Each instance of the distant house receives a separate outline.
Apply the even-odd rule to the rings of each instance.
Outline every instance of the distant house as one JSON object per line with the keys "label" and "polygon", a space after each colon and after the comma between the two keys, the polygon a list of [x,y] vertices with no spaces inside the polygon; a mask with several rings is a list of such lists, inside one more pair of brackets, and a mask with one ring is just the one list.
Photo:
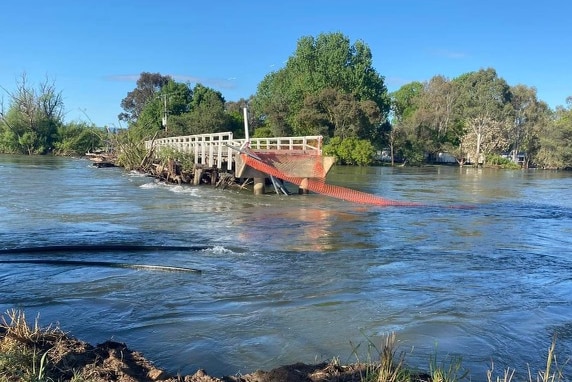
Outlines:
{"label": "distant house", "polygon": [[523,152],[519,152],[515,154],[514,152],[507,152],[509,153],[505,153],[501,154],[501,156],[510,160],[522,166],[525,162],[526,158],[526,154]]}

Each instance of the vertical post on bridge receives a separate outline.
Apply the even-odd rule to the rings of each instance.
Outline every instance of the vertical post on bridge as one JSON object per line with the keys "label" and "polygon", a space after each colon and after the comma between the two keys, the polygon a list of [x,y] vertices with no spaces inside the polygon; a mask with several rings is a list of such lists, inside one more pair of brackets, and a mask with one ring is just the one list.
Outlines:
{"label": "vertical post on bridge", "polygon": [[308,185],[308,178],[303,178],[299,186],[298,193],[301,195],[305,194],[309,194]]}
{"label": "vertical post on bridge", "polygon": [[265,178],[254,178],[254,184],[253,189],[254,195],[263,195],[265,192]]}
{"label": "vertical post on bridge", "polygon": [[[253,178],[254,183],[253,190],[254,195],[263,195],[265,192],[265,178]],[[248,122],[248,109],[245,107],[243,110],[244,121],[245,135],[245,142],[241,148],[248,148],[250,145],[249,129]]]}
{"label": "vertical post on bridge", "polygon": [[249,135],[248,116],[248,109],[245,107],[243,110],[245,133],[245,146],[248,147],[250,142],[249,141]]}

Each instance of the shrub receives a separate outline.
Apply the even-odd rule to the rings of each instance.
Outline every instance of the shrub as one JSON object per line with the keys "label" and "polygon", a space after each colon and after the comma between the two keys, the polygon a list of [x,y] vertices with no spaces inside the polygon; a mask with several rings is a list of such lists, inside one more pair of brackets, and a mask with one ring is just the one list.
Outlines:
{"label": "shrub", "polygon": [[324,146],[323,151],[324,155],[332,156],[336,157],[338,162],[342,164],[364,166],[370,165],[373,161],[375,150],[370,141],[366,140],[362,140],[355,138],[349,138],[343,139],[339,137],[334,137]]}

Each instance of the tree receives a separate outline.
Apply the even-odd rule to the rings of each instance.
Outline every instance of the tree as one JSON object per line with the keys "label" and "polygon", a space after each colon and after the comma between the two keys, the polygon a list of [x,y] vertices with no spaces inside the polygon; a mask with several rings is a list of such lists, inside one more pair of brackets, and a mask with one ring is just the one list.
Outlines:
{"label": "tree", "polygon": [[[304,117],[313,115],[309,108],[313,105],[319,108],[321,103],[310,97],[319,97],[322,92],[328,89],[332,89],[340,94],[348,95],[346,101],[339,99],[338,108],[347,107],[353,104],[369,101],[375,105],[382,121],[386,119],[389,109],[389,100],[383,77],[378,74],[372,66],[372,57],[370,49],[360,40],[351,46],[349,39],[339,33],[321,34],[316,38],[304,37],[299,40],[296,51],[288,60],[284,68],[267,75],[259,85],[253,100],[253,107],[258,118],[271,126],[272,130],[281,135],[299,134],[301,132],[323,128],[323,126],[311,127]],[[331,134],[337,129],[345,134],[347,123],[339,119],[345,126],[328,127]],[[375,110],[363,103],[361,109]],[[317,109],[316,116],[323,112]]]}
{"label": "tree", "polygon": [[273,72],[264,77],[258,87],[256,95],[252,98],[253,113],[261,126],[267,127],[272,133],[276,137],[293,135],[293,130],[291,125],[288,120],[291,110],[288,92],[288,76],[287,71],[283,70],[278,72]]}
{"label": "tree", "polygon": [[153,100],[160,91],[168,82],[173,79],[169,76],[163,76],[159,73],[154,73],[142,72],[139,79],[137,81],[137,87],[128,93],[126,97],[121,102],[121,107],[125,110],[117,117],[121,120],[129,123],[137,121],[143,109],[148,102]]}
{"label": "tree", "polygon": [[244,138],[245,136],[244,109],[247,108],[247,114],[249,133],[256,133],[256,132],[260,125],[258,120],[254,118],[252,113],[249,109],[249,102],[251,101],[242,98],[237,101],[227,101],[225,104],[225,111],[229,119],[229,131],[233,132],[233,136],[237,138]]}
{"label": "tree", "polygon": [[391,128],[386,131],[385,138],[390,150],[391,163],[392,167],[395,163],[396,149],[400,142],[405,142],[407,136],[406,131],[410,130],[410,127],[413,123],[414,115],[419,107],[423,89],[423,83],[415,81],[405,85],[391,94],[391,113],[392,115]]}
{"label": "tree", "polygon": [[153,98],[149,99],[141,111],[137,120],[131,123],[130,128],[134,137],[139,137],[143,139],[147,139],[164,130],[160,135],[165,136],[186,135],[184,127],[179,124],[180,118],[177,117],[189,112],[191,107],[193,92],[188,84],[176,82],[170,79],[155,95]]}
{"label": "tree", "polygon": [[524,152],[525,157],[523,166],[528,169],[531,158],[535,157],[540,147],[539,142],[539,134],[549,124],[549,108],[546,103],[538,100],[535,88],[522,85],[511,86],[512,97],[511,102],[513,113],[513,122],[509,130],[509,141],[514,163],[517,161],[517,156],[521,150]]}
{"label": "tree", "polygon": [[327,88],[316,94],[309,94],[305,99],[304,106],[297,115],[299,129],[296,135],[313,135],[322,134],[328,136],[338,136],[343,139],[353,137],[365,139],[374,139],[378,133],[375,129],[381,124],[379,108],[372,100],[359,101],[354,96],[332,88]]}
{"label": "tree", "polygon": [[404,85],[399,89],[391,94],[391,108],[393,119],[393,123],[395,124],[408,118],[410,118],[419,106],[420,98],[422,94],[424,86],[421,82],[415,81],[408,84]]}
{"label": "tree", "polygon": [[[510,113],[510,88],[504,79],[498,77],[494,69],[490,68],[485,70],[467,73],[456,78],[454,82],[458,88],[459,92],[455,106],[460,110],[460,118],[467,131],[473,137],[464,137],[463,141],[471,145],[473,161],[477,165],[489,153],[485,150],[506,150],[508,141],[503,135],[507,132]],[[504,141],[494,144],[486,140],[503,137]]]}
{"label": "tree", "polygon": [[[448,135],[454,126],[454,120],[456,116],[454,112],[454,106],[458,96],[458,91],[454,84],[443,76],[434,76],[424,87],[422,101],[419,110],[419,118],[422,122],[424,126],[427,126],[438,145],[447,142],[450,138]],[[457,134],[453,134],[454,138],[458,138]],[[441,147],[436,148],[441,150]]]}
{"label": "tree", "polygon": [[536,160],[541,167],[554,169],[563,168],[572,168],[572,97],[567,97],[567,107],[557,107],[553,123],[547,126],[540,135],[540,148]]}
{"label": "tree", "polygon": [[34,154],[44,154],[51,151],[57,136],[57,128],[62,123],[64,111],[64,105],[61,92],[57,92],[55,84],[47,79],[39,84],[37,90],[28,84],[25,72],[17,83],[16,92],[8,93],[10,97],[10,106],[8,112],[0,111],[4,127],[1,135],[0,150],[7,152]]}
{"label": "tree", "polygon": [[227,131],[231,121],[225,112],[225,101],[221,93],[198,83],[193,90],[193,96],[190,111],[186,116],[190,134],[197,134],[221,132]]}
{"label": "tree", "polygon": [[505,121],[496,120],[485,115],[470,118],[468,122],[470,129],[463,139],[463,143],[470,147],[476,148],[475,155],[475,160],[485,163],[486,161],[486,156],[491,154],[505,151],[509,144],[506,133],[506,125]]}

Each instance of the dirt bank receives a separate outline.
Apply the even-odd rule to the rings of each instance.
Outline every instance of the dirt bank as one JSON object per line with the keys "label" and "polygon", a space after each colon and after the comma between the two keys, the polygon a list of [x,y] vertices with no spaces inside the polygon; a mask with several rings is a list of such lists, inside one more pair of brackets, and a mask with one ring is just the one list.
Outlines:
{"label": "dirt bank", "polygon": [[[57,329],[44,330],[40,332],[28,329],[22,330],[12,325],[1,325],[0,330],[0,356],[0,360],[5,359],[17,349],[20,354],[34,354],[34,365],[29,367],[36,373],[40,370],[44,375],[46,380],[63,381],[78,380],[96,382],[110,381],[125,382],[177,381],[194,382],[320,382],[324,381],[353,382],[365,380],[366,375],[372,373],[372,365],[356,364],[343,366],[333,362],[310,365],[301,363],[284,366],[268,371],[259,370],[250,374],[219,377],[209,376],[206,370],[199,370],[192,375],[171,375],[155,366],[141,354],[128,348],[125,344],[109,341],[94,346],[79,340]],[[7,375],[6,368],[0,368],[0,375],[7,376],[10,381],[17,376]],[[429,381],[426,377],[418,377],[415,381]],[[44,362],[37,361],[46,354]],[[22,367],[15,367],[21,374]]]}

